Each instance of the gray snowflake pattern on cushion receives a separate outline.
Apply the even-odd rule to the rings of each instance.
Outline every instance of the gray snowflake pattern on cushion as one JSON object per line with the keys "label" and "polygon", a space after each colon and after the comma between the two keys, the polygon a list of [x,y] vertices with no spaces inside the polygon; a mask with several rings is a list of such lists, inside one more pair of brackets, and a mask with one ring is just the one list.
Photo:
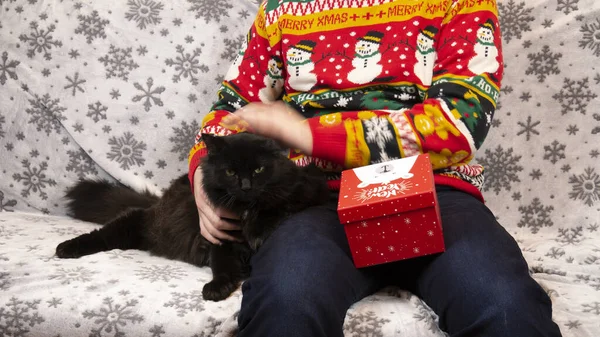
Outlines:
{"label": "gray snowflake pattern on cushion", "polygon": [[164,6],[161,2],[156,1],[152,0],[128,0],[127,3],[129,7],[129,11],[125,15],[126,19],[130,21],[136,21],[137,27],[143,30],[149,25],[156,25],[160,23],[161,19],[159,15],[161,10],[163,10]]}
{"label": "gray snowflake pattern on cushion", "polygon": [[131,166],[142,166],[146,160],[143,157],[143,153],[146,149],[146,145],[144,142],[136,140],[133,133],[129,132],[125,132],[121,137],[113,137],[109,139],[108,143],[111,147],[111,151],[107,155],[108,159],[118,162],[123,170],[127,170],[131,168]]}
{"label": "gray snowflake pattern on cushion", "polygon": [[229,17],[229,9],[233,8],[229,0],[212,1],[210,0],[187,0],[191,5],[188,11],[196,12],[196,18],[203,18],[207,24],[212,20],[214,20],[219,23],[223,17]]}
{"label": "gray snowflake pattern on cushion", "polygon": [[151,265],[153,266],[143,267],[135,271],[135,273],[139,278],[141,280],[147,280],[151,282],[151,283],[160,281],[164,282],[168,282],[175,279],[181,279],[181,277],[187,276],[187,273],[183,271],[181,267],[175,267],[168,265],[158,266],[160,265]]}
{"label": "gray snowflake pattern on cushion", "polygon": [[164,102],[157,96],[165,91],[165,86],[160,86],[154,87],[154,81],[152,77],[149,77],[146,82],[146,88],[137,82],[134,83],[134,87],[142,93],[133,97],[132,100],[134,102],[144,101],[144,107],[145,111],[150,111],[152,104],[162,107]]}
{"label": "gray snowflake pattern on cushion", "polygon": [[4,305],[0,309],[0,336],[23,337],[29,336],[30,328],[40,324],[45,321],[44,317],[39,314],[38,307],[41,301],[40,299],[30,301],[20,300],[16,297],[12,297],[5,303],[0,305]]}
{"label": "gray snowflake pattern on cushion", "polygon": [[124,329],[129,325],[140,323],[144,321],[144,317],[136,313],[139,302],[137,299],[132,299],[121,302],[116,300],[112,297],[104,297],[102,306],[94,310],[87,310],[82,313],[83,317],[93,321],[96,327],[91,329],[90,336],[99,337],[108,336],[121,337],[125,337]]}
{"label": "gray snowflake pattern on cushion", "polygon": [[114,78],[112,77],[120,78],[126,82],[128,81],[128,77],[131,71],[139,67],[139,65],[133,60],[132,53],[132,47],[124,48],[120,48],[110,45],[108,53],[98,59],[105,66],[107,79]]}
{"label": "gray snowflake pattern on cushion", "polygon": [[2,61],[0,65],[0,84],[3,85],[6,83],[9,78],[14,80],[18,80],[18,76],[16,72],[16,67],[20,65],[20,61],[14,60],[9,60],[8,54],[5,50],[2,54],[1,59]]}
{"label": "gray snowflake pattern on cushion", "polygon": [[163,305],[166,307],[171,307],[177,309],[177,315],[181,317],[193,312],[201,312],[204,308],[204,301],[202,295],[201,290],[194,290],[186,293],[176,292],[171,292],[172,299]]}
{"label": "gray snowflake pattern on cushion", "polygon": [[52,59],[51,53],[52,49],[57,48],[62,46],[62,42],[54,39],[53,33],[57,27],[53,24],[51,24],[45,28],[41,28],[35,20],[30,23],[31,32],[28,35],[24,34],[19,35],[19,40],[27,44],[29,48],[27,54],[28,58],[34,58],[36,54],[42,54],[47,61]]}
{"label": "gray snowflake pattern on cushion", "polygon": [[31,117],[29,121],[30,124],[35,124],[38,131],[45,131],[48,137],[52,131],[60,134],[62,127],[60,122],[66,120],[66,117],[62,115],[66,108],[60,105],[60,98],[52,99],[49,94],[45,94],[41,97],[34,93],[34,99],[30,99],[28,100],[31,106],[25,110]]}
{"label": "gray snowflake pattern on cushion", "polygon": [[78,18],[79,22],[79,26],[75,29],[75,33],[85,35],[87,43],[91,44],[94,39],[98,39],[100,38],[105,39],[107,36],[105,31],[106,27],[110,22],[109,20],[101,18],[98,13],[98,11],[94,10],[91,15],[79,15]]}

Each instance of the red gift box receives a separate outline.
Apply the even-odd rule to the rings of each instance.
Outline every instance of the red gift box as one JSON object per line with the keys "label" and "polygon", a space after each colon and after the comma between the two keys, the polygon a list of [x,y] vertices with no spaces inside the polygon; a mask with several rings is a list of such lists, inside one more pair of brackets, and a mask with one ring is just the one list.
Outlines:
{"label": "red gift box", "polygon": [[344,227],[356,267],[363,267],[437,253],[445,251],[441,223],[431,164],[427,153],[415,156],[343,171],[338,206],[338,215]]}

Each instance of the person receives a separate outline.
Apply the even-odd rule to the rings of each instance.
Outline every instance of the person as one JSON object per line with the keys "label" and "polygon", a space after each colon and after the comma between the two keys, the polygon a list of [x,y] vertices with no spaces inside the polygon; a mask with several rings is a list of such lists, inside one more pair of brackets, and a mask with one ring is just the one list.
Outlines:
{"label": "person", "polygon": [[[242,286],[243,296],[238,320],[240,336],[343,336],[343,322],[349,306],[386,285],[398,285],[421,297],[439,316],[439,327],[451,336],[561,336],[559,328],[552,320],[551,299],[528,272],[528,266],[515,240],[506,232],[486,206],[481,192],[484,168],[470,163],[489,131],[498,98],[504,67],[497,6],[495,0],[438,0],[416,1],[362,0],[267,0],[262,3],[239,57],[228,72],[211,112],[206,115],[189,158],[189,175],[199,211],[201,234],[213,243],[236,239],[227,232],[238,229],[232,221],[237,215],[208,205],[202,190],[199,164],[206,152],[201,134],[226,135],[246,130],[275,139],[290,148],[289,158],[301,166],[313,162],[326,172],[333,195],[330,204],[308,209],[285,220],[251,260],[252,273]],[[446,249],[444,253],[365,268],[354,267],[343,228],[336,214],[337,191],[342,170],[419,154],[429,153],[434,173]]]}

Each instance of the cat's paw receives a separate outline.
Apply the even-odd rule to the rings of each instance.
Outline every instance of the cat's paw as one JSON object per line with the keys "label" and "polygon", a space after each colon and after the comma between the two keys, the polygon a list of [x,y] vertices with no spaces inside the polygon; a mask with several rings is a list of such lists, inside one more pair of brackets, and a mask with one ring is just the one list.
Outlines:
{"label": "cat's paw", "polygon": [[216,301],[220,301],[225,299],[228,297],[237,289],[238,285],[237,283],[233,283],[229,281],[225,282],[217,280],[212,280],[212,281],[204,285],[202,292],[204,300]]}
{"label": "cat's paw", "polygon": [[79,245],[76,240],[77,239],[72,239],[67,241],[66,241],[59,244],[56,249],[56,256],[60,258],[78,258],[84,255],[80,253],[79,249]]}

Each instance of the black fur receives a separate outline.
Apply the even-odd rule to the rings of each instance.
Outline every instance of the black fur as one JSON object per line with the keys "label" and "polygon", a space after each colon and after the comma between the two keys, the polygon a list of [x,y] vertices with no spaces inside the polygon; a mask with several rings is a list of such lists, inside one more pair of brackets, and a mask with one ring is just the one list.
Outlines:
{"label": "black fur", "polygon": [[105,181],[82,181],[67,191],[68,205],[72,217],[105,225],[101,228],[62,243],[57,246],[56,253],[59,258],[73,258],[113,249],[137,249],[149,251],[153,254],[190,263],[199,266],[210,266],[214,279],[203,287],[203,298],[216,301],[227,298],[250,273],[249,260],[284,218],[305,208],[326,202],[329,194],[324,174],[314,166],[299,168],[284,156],[275,142],[255,135],[242,133],[225,137],[202,136],[210,153],[202,160],[203,187],[209,200],[213,205],[225,208],[240,216],[241,234],[246,241],[242,243],[225,242],[221,245],[213,245],[200,234],[198,213],[186,174],[173,182],[160,199],[148,192],[139,193],[123,186],[114,186]]}

